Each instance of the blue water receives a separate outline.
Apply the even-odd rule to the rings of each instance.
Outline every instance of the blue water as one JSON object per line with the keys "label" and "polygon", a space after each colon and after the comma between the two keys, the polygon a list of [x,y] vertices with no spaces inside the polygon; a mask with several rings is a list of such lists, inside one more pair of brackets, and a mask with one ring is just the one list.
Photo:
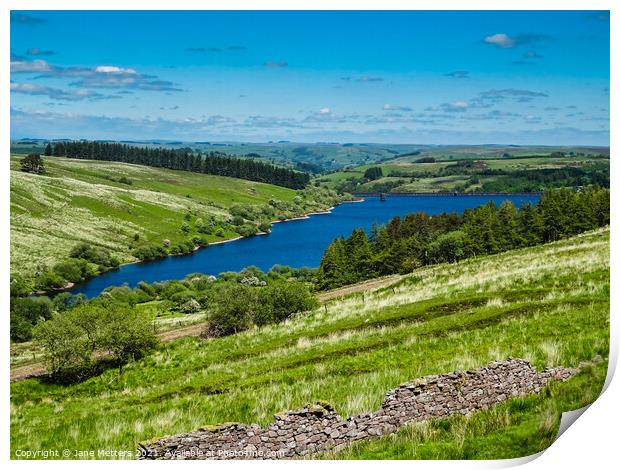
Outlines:
{"label": "blue water", "polygon": [[328,214],[313,215],[309,218],[273,224],[270,234],[209,246],[186,256],[173,256],[150,262],[128,264],[75,287],[69,291],[75,294],[82,293],[89,297],[98,296],[106,287],[127,284],[133,287],[140,281],[151,282],[183,278],[189,274],[195,272],[217,275],[226,271],[238,271],[253,264],[266,272],[275,264],[288,265],[294,267],[317,267],[327,246],[337,237],[350,235],[353,229],[361,227],[369,230],[374,223],[383,224],[396,215],[403,216],[412,212],[423,211],[429,214],[436,214],[444,212],[462,212],[466,209],[484,204],[491,200],[499,205],[503,200],[511,200],[517,207],[529,202],[535,204],[538,200],[538,195],[466,196],[422,196],[410,197],[389,195],[383,203],[376,197],[367,197],[364,202],[341,204]]}

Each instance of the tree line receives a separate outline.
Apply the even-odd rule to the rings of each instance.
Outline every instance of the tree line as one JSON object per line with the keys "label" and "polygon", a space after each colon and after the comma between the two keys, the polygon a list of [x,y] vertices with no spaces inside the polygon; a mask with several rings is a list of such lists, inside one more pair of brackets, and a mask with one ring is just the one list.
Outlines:
{"label": "tree line", "polygon": [[369,237],[363,229],[355,229],[348,238],[337,238],[325,251],[316,276],[317,286],[321,289],[330,289],[384,275],[408,272],[423,265],[447,262],[454,262],[474,256],[494,253],[554,241],[609,224],[610,218],[610,190],[590,186],[580,191],[564,188],[543,193],[537,205],[525,204],[518,209],[508,200],[497,206],[492,202],[476,208],[465,210],[463,214],[447,213],[431,216],[423,212],[412,213],[403,218],[395,217],[382,227],[374,226]]}
{"label": "tree line", "polygon": [[124,144],[93,141],[62,141],[55,143],[48,143],[43,154],[47,156],[55,156],[82,159],[113,161],[201,173],[220,176],[225,176],[278,185],[294,189],[303,189],[310,180],[309,174],[246,158],[231,157],[214,151],[204,154],[187,148],[179,149],[168,149],[160,147],[141,147]]}

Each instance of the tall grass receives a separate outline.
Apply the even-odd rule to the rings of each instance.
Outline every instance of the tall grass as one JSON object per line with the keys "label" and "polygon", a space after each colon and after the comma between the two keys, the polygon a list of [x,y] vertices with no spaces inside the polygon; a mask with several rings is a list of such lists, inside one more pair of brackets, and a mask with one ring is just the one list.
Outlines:
{"label": "tall grass", "polygon": [[[558,365],[574,366],[597,355],[607,356],[609,345],[609,229],[603,229],[560,242],[452,264],[428,267],[412,273],[393,287],[332,301],[324,308],[282,323],[219,339],[188,338],[163,345],[156,352],[125,368],[121,376],[113,370],[74,386],[47,385],[34,379],[11,385],[11,448],[107,448],[134,449],[138,442],[158,436],[190,431],[205,425],[231,421],[268,424],[279,411],[298,408],[320,399],[330,402],[343,417],[376,409],[389,389],[419,376],[475,367],[510,356],[528,358],[538,367]],[[497,445],[476,444],[475,435],[480,431],[463,420],[450,440],[459,443],[460,455],[487,456],[499,451]],[[581,378],[581,389],[557,388],[558,398],[568,389],[576,402],[595,399],[605,371]],[[550,420],[542,427],[527,424],[522,431],[524,437],[537,435],[552,428]],[[479,425],[491,433],[496,419],[509,426],[512,420],[501,413]],[[398,446],[386,444],[383,456],[397,451]],[[536,420],[543,413],[536,408]]]}

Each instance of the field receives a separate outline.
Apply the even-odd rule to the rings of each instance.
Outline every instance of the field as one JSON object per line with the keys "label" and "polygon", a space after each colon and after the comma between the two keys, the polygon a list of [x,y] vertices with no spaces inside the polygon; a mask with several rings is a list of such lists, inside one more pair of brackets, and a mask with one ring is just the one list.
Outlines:
{"label": "field", "polygon": [[[482,148],[480,153],[474,153],[476,147],[468,152],[443,153],[439,151],[426,151],[414,156],[397,157],[388,161],[346,168],[339,171],[316,177],[329,187],[343,189],[354,192],[409,192],[480,191],[485,183],[496,182],[522,171],[539,172],[566,169],[594,169],[609,174],[609,160],[605,153],[584,155],[575,153],[564,156],[552,156],[549,152],[537,154],[531,152],[538,149],[531,149],[523,155],[513,154],[509,157],[503,157],[501,153]],[[372,167],[380,167],[384,177],[369,182],[362,180],[365,171]],[[431,157],[437,160],[432,163],[417,163],[416,160],[424,157]],[[458,162],[463,163],[468,162],[477,162],[471,166],[455,167]],[[504,175],[488,174],[498,170],[505,173]],[[348,180],[354,180],[353,184],[345,185]]]}
{"label": "field", "polygon": [[[132,254],[135,233],[139,235],[141,242],[148,241],[159,244],[164,239],[169,239],[172,244],[182,241],[188,237],[179,230],[187,213],[202,217],[229,218],[228,208],[237,203],[265,204],[271,199],[293,201],[296,191],[277,186],[237,179],[119,163],[76,160],[53,157],[46,158],[46,175],[38,175],[20,172],[18,157],[11,157],[11,272],[28,277],[43,266],[50,266],[66,257],[71,249],[79,242],[87,242],[107,248],[123,262],[136,261]],[[221,240],[238,236],[233,230],[227,230],[222,236],[206,235],[208,242]]]}
{"label": "field", "polygon": [[[507,356],[526,358],[536,366],[575,366],[598,355],[607,358],[609,347],[609,229],[605,228],[559,242],[460,262],[421,268],[386,287],[329,300],[315,311],[294,317],[284,323],[216,339],[186,338],[161,345],[154,353],[126,367],[122,375],[113,369],[79,384],[69,386],[51,385],[32,379],[11,385],[11,450],[46,448],[135,450],[137,443],[154,437],[194,430],[202,426],[232,421],[265,424],[271,421],[273,414],[320,400],[330,402],[343,417],[378,408],[387,390],[419,376],[473,368]],[[543,450],[553,440],[561,411],[581,407],[595,399],[603,385],[606,369],[605,359],[564,384],[554,384],[541,395],[510,402],[471,417],[424,423],[406,428],[395,436],[359,444],[331,456],[340,458],[429,458],[494,458],[515,457]]]}

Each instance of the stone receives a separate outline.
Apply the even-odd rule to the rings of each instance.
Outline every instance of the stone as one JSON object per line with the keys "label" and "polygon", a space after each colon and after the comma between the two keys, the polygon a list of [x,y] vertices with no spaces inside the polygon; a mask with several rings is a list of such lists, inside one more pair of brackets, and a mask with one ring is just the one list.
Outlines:
{"label": "stone", "polygon": [[580,369],[557,368],[536,372],[526,360],[510,359],[506,361],[497,361],[476,370],[424,377],[402,385],[388,392],[380,408],[373,413],[364,413],[343,421],[331,406],[322,402],[311,404],[300,410],[286,412],[275,415],[273,424],[266,428],[258,426],[235,423],[200,428],[197,432],[166,437],[141,444],[141,459],[235,459],[290,458],[312,452],[343,448],[350,442],[394,432],[405,423],[458,414],[466,415],[480,408],[485,409],[510,397],[540,392],[551,380],[567,380],[576,374]]}

